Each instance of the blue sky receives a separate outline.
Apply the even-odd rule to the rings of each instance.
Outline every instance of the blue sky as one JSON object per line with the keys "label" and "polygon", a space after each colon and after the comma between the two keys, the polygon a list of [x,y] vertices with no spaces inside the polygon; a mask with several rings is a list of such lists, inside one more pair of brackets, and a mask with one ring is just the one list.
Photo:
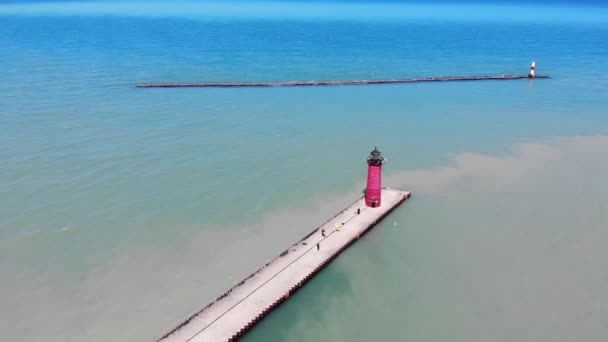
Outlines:
{"label": "blue sky", "polygon": [[[608,6],[608,0],[382,0],[378,1],[368,0],[280,0],[280,2],[329,2],[352,3],[375,3],[379,2],[402,3],[448,3],[452,4],[465,3],[506,3],[504,4],[513,3],[540,4],[582,4],[582,3]],[[0,0],[0,3],[26,3],[49,2],[102,2],[106,0],[79,0],[75,1],[65,0]],[[170,0],[151,0],[158,2],[174,2]],[[255,2],[258,0],[237,0],[243,2]],[[134,0],[138,2],[143,0]],[[204,2],[205,0],[200,1]]]}

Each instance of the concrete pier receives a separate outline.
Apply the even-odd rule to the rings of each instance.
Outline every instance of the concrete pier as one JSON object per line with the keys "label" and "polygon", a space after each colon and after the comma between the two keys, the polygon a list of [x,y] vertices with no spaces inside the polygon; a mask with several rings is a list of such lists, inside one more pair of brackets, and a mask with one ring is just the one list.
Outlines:
{"label": "concrete pier", "polygon": [[[365,206],[365,198],[360,199],[283,252],[278,256],[201,310],[187,319],[158,340],[165,342],[186,341],[209,342],[234,341],[245,333],[264,317],[296,291],[341,253],[403,202],[410,198],[411,193],[393,189],[383,188],[381,192],[382,204],[378,209]],[[321,236],[323,228],[326,236]],[[360,208],[360,214],[356,213]]]}
{"label": "concrete pier", "polygon": [[[437,82],[471,81],[494,80],[516,80],[529,79],[529,75],[497,75],[495,76],[476,76],[454,77],[435,77],[419,78],[397,79],[371,80],[348,80],[326,81],[299,81],[277,82],[231,82],[209,83],[147,83],[137,84],[136,87],[141,88],[189,88],[193,87],[210,88],[253,87],[277,87],[310,86],[328,86],[351,85],[397,84],[406,83]],[[535,76],[536,79],[542,79],[549,78],[548,76]]]}

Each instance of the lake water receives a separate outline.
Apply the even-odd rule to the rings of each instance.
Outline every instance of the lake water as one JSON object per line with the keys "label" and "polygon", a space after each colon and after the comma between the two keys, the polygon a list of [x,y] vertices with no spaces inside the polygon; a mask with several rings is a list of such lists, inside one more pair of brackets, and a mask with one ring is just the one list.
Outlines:
{"label": "lake water", "polygon": [[[274,3],[201,4],[84,2],[0,4],[0,293],[0,339],[8,341],[147,341],[158,337],[358,197],[364,188],[367,154],[377,145],[387,158],[385,185],[412,191],[414,196],[250,333],[245,341],[366,341],[370,340],[455,341],[604,341],[608,336],[608,251],[608,178],[608,8],[587,6],[465,5]],[[551,76],[550,80],[438,83],[368,86],[252,89],[136,89],[139,82],[192,82],[374,79],[437,76],[527,74],[531,60],[537,60],[537,73]]]}

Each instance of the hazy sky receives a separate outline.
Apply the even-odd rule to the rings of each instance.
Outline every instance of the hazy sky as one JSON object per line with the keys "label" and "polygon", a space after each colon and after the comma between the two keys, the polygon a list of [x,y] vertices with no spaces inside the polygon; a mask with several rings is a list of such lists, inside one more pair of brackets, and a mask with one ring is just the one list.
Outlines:
{"label": "hazy sky", "polygon": [[[329,3],[333,2],[346,3],[367,3],[371,2],[376,3],[380,2],[393,3],[451,3],[449,4],[458,3],[518,3],[541,4],[585,4],[608,5],[606,0],[383,0],[379,1],[361,0],[282,0],[279,2],[324,2]],[[80,0],[76,1],[64,0],[0,0],[0,4],[5,3],[24,3],[47,2],[102,2],[106,0]],[[209,2],[205,0],[183,0],[181,1],[198,2]],[[162,0],[155,0],[147,2],[174,2],[176,1]],[[235,0],[239,2],[255,2],[259,0]],[[138,1],[143,1],[141,0],[132,0],[129,2]]]}

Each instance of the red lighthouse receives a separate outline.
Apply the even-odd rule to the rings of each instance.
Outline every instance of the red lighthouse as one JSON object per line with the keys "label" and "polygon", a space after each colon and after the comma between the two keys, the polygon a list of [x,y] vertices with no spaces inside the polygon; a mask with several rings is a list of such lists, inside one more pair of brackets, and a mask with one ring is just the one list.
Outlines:
{"label": "red lighthouse", "polygon": [[381,203],[381,186],[382,170],[382,166],[384,159],[380,151],[379,152],[376,146],[367,159],[368,167],[367,189],[366,192],[366,206],[374,208],[376,207],[380,207]]}

